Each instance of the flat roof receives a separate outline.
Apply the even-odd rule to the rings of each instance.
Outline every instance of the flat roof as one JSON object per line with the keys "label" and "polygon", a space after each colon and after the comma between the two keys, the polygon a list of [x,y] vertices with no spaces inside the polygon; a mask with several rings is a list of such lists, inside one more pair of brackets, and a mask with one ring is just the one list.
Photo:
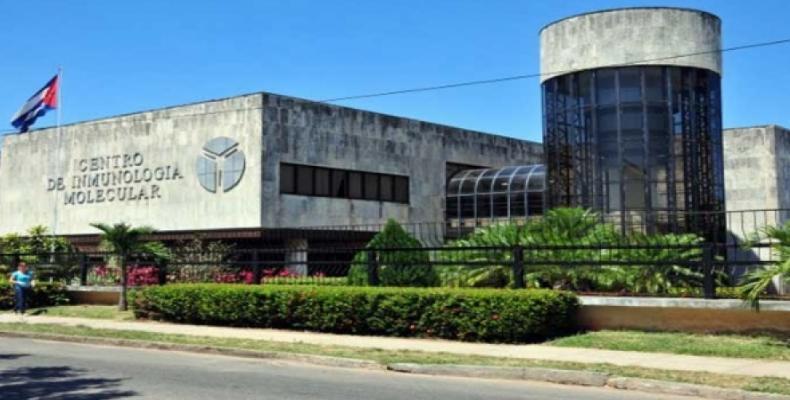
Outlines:
{"label": "flat roof", "polygon": [[698,9],[683,7],[659,6],[638,6],[636,7],[624,7],[610,8],[586,12],[575,14],[555,20],[545,25],[539,30],[539,34],[548,27],[566,20],[589,15],[621,11],[636,10],[671,10],[684,11],[704,14],[720,20],[718,16],[710,12]]}

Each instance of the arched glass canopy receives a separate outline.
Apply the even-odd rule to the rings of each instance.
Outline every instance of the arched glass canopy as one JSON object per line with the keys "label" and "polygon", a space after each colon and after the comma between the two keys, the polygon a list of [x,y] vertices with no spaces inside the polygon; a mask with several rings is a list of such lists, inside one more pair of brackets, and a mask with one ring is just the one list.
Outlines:
{"label": "arched glass canopy", "polygon": [[446,214],[448,222],[461,225],[475,225],[501,219],[523,219],[530,216],[543,214],[546,188],[545,181],[545,169],[543,165],[528,165],[524,166],[510,166],[497,169],[474,169],[461,171],[451,177],[448,183],[446,197]]}

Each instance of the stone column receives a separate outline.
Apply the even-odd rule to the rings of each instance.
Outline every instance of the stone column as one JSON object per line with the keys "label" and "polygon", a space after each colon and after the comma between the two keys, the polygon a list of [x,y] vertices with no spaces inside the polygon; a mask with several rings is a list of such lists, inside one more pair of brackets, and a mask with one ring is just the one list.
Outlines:
{"label": "stone column", "polygon": [[292,239],[286,239],[285,244],[287,251],[285,255],[285,260],[287,264],[287,270],[292,273],[300,276],[304,276],[308,274],[308,267],[307,263],[308,259],[308,255],[307,251],[308,247],[308,240],[301,238],[296,238]]}

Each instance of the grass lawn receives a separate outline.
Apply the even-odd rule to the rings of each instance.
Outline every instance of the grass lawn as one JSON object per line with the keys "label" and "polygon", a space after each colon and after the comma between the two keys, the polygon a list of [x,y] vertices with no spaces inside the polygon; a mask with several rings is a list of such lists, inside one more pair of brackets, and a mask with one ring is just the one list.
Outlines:
{"label": "grass lawn", "polygon": [[[723,357],[764,359],[790,361],[790,338],[779,339],[766,336],[720,335],[625,331],[601,331],[581,334],[553,340],[545,344],[563,347],[576,347],[631,351],[666,353]],[[131,311],[123,312],[118,311],[116,306],[76,305],[78,306],[59,306],[31,310],[31,314],[51,316],[93,318],[119,320],[134,320]]]}
{"label": "grass lawn", "polygon": [[179,335],[129,331],[106,330],[83,327],[70,327],[55,325],[7,323],[0,325],[0,331],[13,332],[29,332],[119,339],[220,347],[264,351],[273,351],[365,359],[385,363],[404,362],[430,364],[455,364],[551,368],[571,370],[583,370],[607,373],[617,376],[632,377],[701,384],[727,388],[786,394],[790,394],[790,380],[778,378],[761,378],[698,372],[676,371],[631,367],[622,367],[609,364],[589,364],[461,355],[442,353],[432,353],[413,351],[396,351],[376,349],[365,349],[337,346],[326,346],[298,343],[284,343],[243,339],[198,337]]}
{"label": "grass lawn", "polygon": [[55,306],[32,309],[27,312],[31,315],[35,315],[61,317],[73,317],[99,319],[119,320],[123,321],[130,320],[135,320],[132,311],[119,311],[117,306],[85,305],[74,305],[72,306]]}
{"label": "grass lawn", "polygon": [[790,338],[779,339],[766,336],[714,335],[678,333],[645,332],[631,331],[599,331],[566,337],[554,340],[545,344],[563,347],[576,347],[617,350],[726,357],[765,359],[785,361],[790,361]]}

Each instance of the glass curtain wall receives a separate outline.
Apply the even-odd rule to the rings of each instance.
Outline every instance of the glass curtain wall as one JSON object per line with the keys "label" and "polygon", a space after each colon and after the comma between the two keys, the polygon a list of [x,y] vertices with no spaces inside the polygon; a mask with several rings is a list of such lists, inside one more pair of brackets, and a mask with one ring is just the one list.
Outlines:
{"label": "glass curtain wall", "polygon": [[723,221],[709,213],[724,210],[720,77],[716,73],[702,69],[672,66],[635,66],[582,71],[553,78],[543,83],[544,139],[548,177],[547,206],[577,206],[593,208],[618,221],[623,227],[646,231],[697,232],[709,236],[722,234]]}

